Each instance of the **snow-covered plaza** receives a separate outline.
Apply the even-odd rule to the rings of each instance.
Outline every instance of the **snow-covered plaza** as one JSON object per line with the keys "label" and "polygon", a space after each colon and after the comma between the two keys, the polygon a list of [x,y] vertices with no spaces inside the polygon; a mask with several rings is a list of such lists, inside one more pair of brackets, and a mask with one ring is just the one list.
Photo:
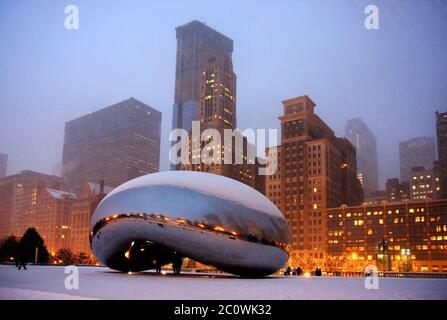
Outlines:
{"label": "snow-covered plaza", "polygon": [[172,276],[169,271],[163,275],[157,275],[152,272],[146,272],[129,274],[119,273],[103,267],[79,267],[78,289],[66,289],[66,278],[73,274],[66,274],[64,266],[36,266],[30,265],[26,271],[17,269],[11,265],[0,265],[0,299],[149,299],[200,300],[277,299],[311,299],[315,300],[330,299],[447,299],[447,279],[421,279],[379,278],[379,289],[365,289],[365,278],[317,277],[292,277],[274,276],[262,279],[243,279],[228,275],[209,275],[197,273],[186,273],[179,276]]}

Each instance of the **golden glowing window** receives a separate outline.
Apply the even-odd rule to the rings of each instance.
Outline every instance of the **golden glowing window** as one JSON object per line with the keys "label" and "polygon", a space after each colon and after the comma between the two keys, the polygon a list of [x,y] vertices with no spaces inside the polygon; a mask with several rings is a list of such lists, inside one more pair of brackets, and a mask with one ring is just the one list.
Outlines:
{"label": "golden glowing window", "polygon": [[379,224],[383,224],[384,222],[384,220],[383,219],[379,219]]}

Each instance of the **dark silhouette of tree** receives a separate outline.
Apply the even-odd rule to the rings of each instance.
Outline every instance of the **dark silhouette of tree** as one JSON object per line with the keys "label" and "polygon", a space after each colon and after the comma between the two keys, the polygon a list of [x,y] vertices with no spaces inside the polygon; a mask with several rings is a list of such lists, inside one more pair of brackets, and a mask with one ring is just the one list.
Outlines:
{"label": "dark silhouette of tree", "polygon": [[12,261],[11,258],[13,258],[13,260],[17,259],[19,242],[15,236],[10,236],[2,241],[0,245],[0,261]]}
{"label": "dark silhouette of tree", "polygon": [[77,262],[77,257],[71,250],[66,248],[62,248],[57,251],[55,256],[59,264],[60,263],[69,265],[74,264]]}
{"label": "dark silhouette of tree", "polygon": [[78,264],[85,265],[89,264],[93,264],[93,263],[92,259],[85,253],[83,251],[76,256],[76,263]]}
{"label": "dark silhouette of tree", "polygon": [[47,263],[49,258],[49,254],[44,244],[44,241],[35,228],[28,228],[24,234],[19,243],[19,253],[26,262],[35,262],[35,256],[36,248],[38,248],[38,256],[37,263]]}

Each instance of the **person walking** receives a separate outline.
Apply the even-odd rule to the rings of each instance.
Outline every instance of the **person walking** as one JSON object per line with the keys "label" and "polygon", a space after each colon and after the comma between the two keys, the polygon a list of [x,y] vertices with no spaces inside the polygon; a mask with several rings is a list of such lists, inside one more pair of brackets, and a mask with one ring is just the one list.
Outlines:
{"label": "person walking", "polygon": [[21,270],[22,265],[25,271],[26,269],[27,271],[25,260],[26,260],[23,254],[19,254],[19,257],[18,270]]}

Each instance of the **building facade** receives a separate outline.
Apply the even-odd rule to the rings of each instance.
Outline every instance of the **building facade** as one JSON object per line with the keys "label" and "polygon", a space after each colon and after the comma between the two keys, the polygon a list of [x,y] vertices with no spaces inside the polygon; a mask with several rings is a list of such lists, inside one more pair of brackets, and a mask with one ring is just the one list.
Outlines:
{"label": "building facade", "polygon": [[77,196],[77,200],[71,204],[68,220],[69,236],[69,243],[68,247],[73,253],[78,254],[83,253],[92,258],[92,254],[90,246],[90,221],[94,211],[99,203],[112,188],[101,183],[86,182]]}
{"label": "building facade", "polygon": [[85,182],[104,180],[106,184],[114,187],[136,177],[159,171],[160,147],[161,113],[153,108],[133,98],[124,101],[70,121],[66,123],[63,153],[63,165],[62,174],[64,181],[70,189],[78,191]]}
{"label": "building facade", "polygon": [[414,167],[410,172],[410,190],[411,200],[440,199],[440,181],[439,177],[435,176],[433,170],[428,170],[423,167]]}
{"label": "building facade", "polygon": [[[266,176],[266,194],[278,207],[285,216],[292,234],[292,240],[291,263],[302,265],[308,260],[317,261],[323,261],[326,253],[326,216],[324,212],[326,208],[336,207],[345,202],[358,204],[363,202],[361,186],[356,176],[356,170],[355,150],[347,140],[339,140],[334,133],[314,112],[315,103],[307,96],[301,96],[283,101],[283,115],[279,118],[281,122],[281,146],[268,149],[269,153],[276,152],[278,157],[278,162],[269,164],[277,167],[277,172],[272,175]],[[344,194],[348,189],[351,194]]]}
{"label": "building facade", "polygon": [[7,171],[8,155],[6,154],[0,153],[0,178],[6,177],[7,175]]}
{"label": "building facade", "polygon": [[62,179],[56,176],[52,176],[32,171],[26,170],[16,174],[0,179],[0,238],[11,235],[22,236],[25,231],[30,227],[34,227],[36,223],[38,204],[37,198],[39,193],[47,187],[59,189],[62,185]]}
{"label": "building facade", "polygon": [[424,167],[429,170],[433,169],[435,158],[435,142],[433,137],[416,137],[399,143],[400,174],[400,181],[410,181],[410,172],[413,167]]}
{"label": "building facade", "polygon": [[172,128],[174,129],[179,128],[191,131],[191,121],[200,121],[200,104],[202,88],[202,74],[204,65],[209,61],[211,55],[224,56],[231,61],[233,46],[232,40],[201,22],[195,20],[176,28],[177,48],[176,60],[175,89]]}
{"label": "building facade", "polygon": [[443,200],[424,201],[409,201],[397,203],[383,203],[379,205],[366,205],[351,207],[344,206],[337,208],[327,209],[326,213],[328,217],[327,229],[328,255],[335,259],[334,271],[363,271],[368,264],[377,264],[378,244],[385,241],[391,262],[391,269],[395,271],[414,271],[447,272],[447,201]]}
{"label": "building facade", "polygon": [[440,192],[439,197],[443,199],[447,199],[447,112],[439,113],[441,112],[436,112],[436,123],[437,143],[438,159],[435,170],[440,180]]}
{"label": "building facade", "polygon": [[372,132],[363,120],[359,118],[348,120],[345,129],[345,137],[355,146],[357,153],[357,174],[363,188],[365,196],[368,196],[371,192],[379,190],[378,183],[378,167],[377,144],[376,139]]}
{"label": "building facade", "polygon": [[69,232],[68,223],[70,208],[72,204],[76,200],[77,196],[75,194],[51,188],[45,188],[39,191],[37,198],[37,204],[36,217],[34,226],[43,239],[46,247],[53,257],[59,249],[65,248],[69,248]]}
{"label": "building facade", "polygon": [[400,182],[398,178],[391,178],[386,180],[386,195],[387,199],[385,199],[389,202],[400,202],[410,200],[411,196],[410,189],[410,183],[411,182],[407,181]]}

